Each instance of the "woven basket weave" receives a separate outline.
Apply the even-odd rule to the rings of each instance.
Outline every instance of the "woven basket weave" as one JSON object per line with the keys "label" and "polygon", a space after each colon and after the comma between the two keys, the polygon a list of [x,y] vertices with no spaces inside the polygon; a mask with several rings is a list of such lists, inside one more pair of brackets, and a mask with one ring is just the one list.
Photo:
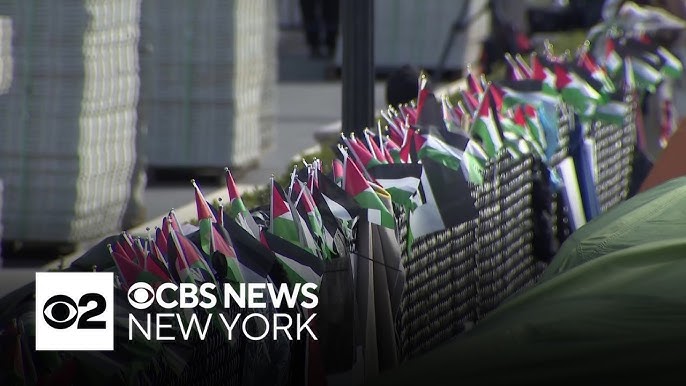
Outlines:
{"label": "woven basket weave", "polygon": [[545,267],[535,259],[533,252],[533,212],[532,205],[533,171],[533,160],[531,156],[516,160],[507,155],[502,155],[487,170],[485,184],[476,187],[476,203],[479,213],[477,230],[479,286],[480,299],[478,312],[480,318],[494,309],[504,300],[516,292],[533,284]]}
{"label": "woven basket weave", "polygon": [[476,320],[477,285],[476,248],[475,230],[476,219],[462,225],[416,239],[413,243],[411,257],[403,250],[403,264],[406,274],[406,284],[398,318],[398,326],[401,350],[404,357],[411,357],[419,353],[427,351],[464,330],[465,324]]}
{"label": "woven basket weave", "polygon": [[[532,158],[514,160],[505,154],[488,166],[485,184],[478,186],[473,186],[470,193],[474,196],[479,214],[478,218],[449,229],[416,239],[409,254],[403,249],[403,264],[406,271],[406,286],[398,318],[398,330],[403,358],[409,358],[426,351],[457,335],[497,306],[502,300],[521,289],[531,285],[541,273],[544,266],[533,257],[533,227],[531,201],[532,177]],[[402,215],[399,219],[400,244],[405,245],[407,224]]]}
{"label": "woven basket weave", "polygon": [[[516,160],[502,153],[496,160],[487,166],[485,182],[482,186],[472,186],[470,194],[474,197],[479,214],[478,218],[455,227],[416,239],[409,254],[407,250],[407,223],[404,209],[396,207],[397,230],[403,254],[403,265],[406,271],[406,285],[397,322],[402,357],[406,359],[427,351],[464,331],[469,325],[476,322],[510,296],[534,284],[547,265],[534,256],[534,247],[532,194],[534,175],[534,160],[531,156]],[[567,157],[573,115],[566,105],[558,107],[558,148],[550,163],[554,165]],[[558,224],[565,225],[566,213],[557,204],[557,198],[553,196],[553,233],[561,243],[568,234]]]}
{"label": "woven basket weave", "polygon": [[624,200],[628,197],[631,178],[633,153],[636,141],[635,110],[637,106],[629,93],[625,100],[630,107],[622,127],[602,122],[594,122],[591,131],[591,136],[595,141],[595,154],[597,166],[597,175],[596,188],[601,214]]}

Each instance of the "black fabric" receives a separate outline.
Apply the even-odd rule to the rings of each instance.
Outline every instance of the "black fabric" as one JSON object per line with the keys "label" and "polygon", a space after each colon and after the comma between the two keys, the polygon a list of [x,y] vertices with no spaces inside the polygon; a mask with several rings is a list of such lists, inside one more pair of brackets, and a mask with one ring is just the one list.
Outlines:
{"label": "black fabric", "polygon": [[565,196],[565,191],[563,187],[555,195],[554,199],[556,203],[556,226],[557,230],[556,235],[558,241],[560,245],[573,233],[572,228],[570,220],[570,209]]}
{"label": "black fabric", "polygon": [[639,191],[643,183],[649,174],[653,166],[653,162],[645,153],[645,152],[636,147],[633,154],[631,179],[630,181],[628,198],[635,196]]}
{"label": "black fabric", "polygon": [[533,166],[533,177],[532,202],[534,214],[534,222],[533,226],[534,238],[533,242],[534,254],[538,260],[549,262],[553,257],[559,248],[560,244],[558,239],[554,233],[555,229],[555,215],[553,201],[553,192],[551,188],[550,171],[540,159],[535,159]]}
{"label": "black fabric", "polygon": [[238,258],[241,263],[256,273],[262,276],[270,275],[273,281],[277,283],[286,283],[285,274],[278,263],[276,265],[276,259],[272,252],[263,245],[234,221],[227,218],[224,222],[224,226],[227,230],[232,240]]}
{"label": "black fabric", "polygon": [[354,286],[350,256],[349,254],[340,258],[325,261],[325,267],[319,294],[319,303],[315,311],[317,315],[317,330],[325,368],[328,375],[347,371],[351,369],[355,360],[354,312],[355,313]]}
{"label": "black fabric", "polygon": [[[433,195],[433,199],[436,203],[442,219],[446,228],[456,226],[478,217],[478,213],[474,198],[469,194],[470,190],[470,186],[463,173],[446,167],[430,158],[427,157],[421,160]],[[420,186],[420,193],[424,198],[426,193],[423,183]]]}

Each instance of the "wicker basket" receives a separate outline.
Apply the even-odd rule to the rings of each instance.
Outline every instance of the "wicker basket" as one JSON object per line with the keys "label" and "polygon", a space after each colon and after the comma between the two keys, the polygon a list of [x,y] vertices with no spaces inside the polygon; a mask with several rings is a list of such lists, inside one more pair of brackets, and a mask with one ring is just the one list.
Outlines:
{"label": "wicker basket", "polygon": [[[397,321],[397,325],[402,357],[406,359],[427,351],[454,337],[479,320],[513,294],[534,284],[548,264],[534,254],[534,211],[532,199],[535,168],[533,156],[515,160],[505,153],[487,166],[484,185],[472,186],[470,194],[474,197],[479,214],[478,218],[455,227],[416,239],[409,254],[407,250],[407,222],[405,212],[396,206],[397,231],[403,253],[403,260],[407,281]],[[557,110],[559,131],[558,136],[558,149],[549,162],[554,166],[567,156],[571,126],[575,123],[567,105],[560,105]],[[552,235],[562,242],[568,235],[565,224],[568,220],[563,206],[558,205],[558,198],[555,194],[552,198]]]}
{"label": "wicker basket", "polygon": [[590,135],[595,140],[595,153],[597,169],[596,191],[598,198],[601,214],[626,199],[629,193],[633,163],[633,154],[636,143],[636,131],[635,114],[637,106],[630,93],[627,93],[625,100],[630,107],[622,127],[602,122],[594,122]]}
{"label": "wicker basket", "polygon": [[476,241],[475,234],[476,220],[462,224],[462,225],[416,239],[413,244],[411,254],[403,250],[403,264],[406,274],[406,283],[397,322],[402,356],[408,358],[429,350],[463,331],[468,323],[476,321],[477,291]]}

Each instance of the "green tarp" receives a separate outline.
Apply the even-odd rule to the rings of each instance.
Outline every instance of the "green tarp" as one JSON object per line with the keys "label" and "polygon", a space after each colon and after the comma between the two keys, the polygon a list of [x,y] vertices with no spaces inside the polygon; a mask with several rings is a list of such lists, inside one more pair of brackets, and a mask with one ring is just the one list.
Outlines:
{"label": "green tarp", "polygon": [[686,382],[686,178],[679,178],[643,193],[620,205],[578,230],[563,246],[538,285],[509,300],[470,331],[423,356],[410,361],[370,382],[375,385],[504,384],[594,384],[675,381]]}

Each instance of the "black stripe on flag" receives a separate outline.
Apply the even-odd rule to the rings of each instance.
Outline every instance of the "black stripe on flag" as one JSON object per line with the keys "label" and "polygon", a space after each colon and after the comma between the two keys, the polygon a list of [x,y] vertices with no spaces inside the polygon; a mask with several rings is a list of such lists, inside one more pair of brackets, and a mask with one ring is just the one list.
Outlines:
{"label": "black stripe on flag", "polygon": [[324,270],[323,260],[302,248],[267,231],[264,231],[264,236],[270,249],[274,252],[290,259],[300,264],[308,267],[312,269],[314,273],[321,277]]}
{"label": "black stripe on flag", "polygon": [[427,197],[428,202],[434,201],[446,227],[450,227],[458,225],[478,217],[478,213],[475,201],[472,195],[470,186],[463,173],[452,170],[428,158],[422,161],[424,168],[424,172],[429,183],[431,191],[433,197]]}

